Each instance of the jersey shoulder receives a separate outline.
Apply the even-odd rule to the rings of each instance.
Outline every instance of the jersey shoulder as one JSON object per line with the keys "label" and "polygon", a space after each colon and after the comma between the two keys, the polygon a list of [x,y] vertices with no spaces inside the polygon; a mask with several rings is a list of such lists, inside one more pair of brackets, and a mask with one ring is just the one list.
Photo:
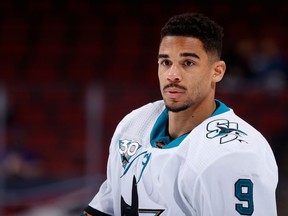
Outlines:
{"label": "jersey shoulder", "polygon": [[[188,137],[188,141],[192,143],[190,149],[191,155],[190,155],[192,163],[198,166],[194,168],[200,172],[204,171],[207,168],[217,161],[224,161],[228,164],[237,160],[241,161],[254,157],[253,161],[255,160],[264,162],[268,158],[273,164],[275,160],[273,153],[269,144],[263,135],[256,129],[244,120],[235,114],[232,109],[227,112],[207,119],[193,132]],[[197,139],[198,142],[192,141]],[[247,155],[251,155],[248,158]],[[232,157],[232,161],[229,161]]]}
{"label": "jersey shoulder", "polygon": [[[217,137],[220,138],[220,144],[229,143],[233,141],[238,143],[252,141],[252,144],[255,140],[262,142],[267,142],[265,138],[259,131],[246,121],[234,113],[234,112],[231,108],[229,111],[219,115],[209,118],[205,121],[205,125],[207,133],[206,138],[212,140]],[[251,147],[253,145],[246,145]]]}
{"label": "jersey shoulder", "polygon": [[138,137],[143,135],[144,132],[150,133],[150,132],[158,117],[165,108],[164,102],[161,100],[151,103],[149,103],[143,106],[132,111],[123,118],[118,125],[115,131],[115,134],[125,134],[128,130],[130,135]]}

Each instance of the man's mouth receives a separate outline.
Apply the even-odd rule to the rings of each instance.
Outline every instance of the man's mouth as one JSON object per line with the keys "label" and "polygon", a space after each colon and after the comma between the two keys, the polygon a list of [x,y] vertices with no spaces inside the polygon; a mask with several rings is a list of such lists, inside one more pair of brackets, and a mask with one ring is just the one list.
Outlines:
{"label": "man's mouth", "polygon": [[185,89],[184,87],[180,87],[180,89],[177,85],[177,87],[172,86],[174,87],[164,87],[164,93],[168,98],[173,99],[177,98],[184,93],[185,93]]}

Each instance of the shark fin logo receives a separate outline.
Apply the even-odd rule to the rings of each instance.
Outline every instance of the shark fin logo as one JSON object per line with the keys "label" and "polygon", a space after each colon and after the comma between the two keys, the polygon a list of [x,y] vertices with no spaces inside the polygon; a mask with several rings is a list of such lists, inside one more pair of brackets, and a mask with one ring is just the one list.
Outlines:
{"label": "shark fin logo", "polygon": [[132,190],[131,197],[132,195],[131,201],[131,205],[127,204],[122,196],[121,197],[121,216],[127,215],[132,216],[139,216],[143,215],[148,216],[160,216],[164,211],[164,209],[139,209],[139,202],[137,184],[135,176],[133,178],[132,186]]}
{"label": "shark fin logo", "polygon": [[206,135],[207,138],[212,139],[217,138],[215,137],[220,137],[220,144],[224,144],[232,141],[237,140],[240,142],[249,143],[243,139],[243,136],[247,136],[247,134],[239,129],[238,127],[238,123],[234,122],[231,122],[225,119],[218,119],[208,123],[206,128],[208,132]]}

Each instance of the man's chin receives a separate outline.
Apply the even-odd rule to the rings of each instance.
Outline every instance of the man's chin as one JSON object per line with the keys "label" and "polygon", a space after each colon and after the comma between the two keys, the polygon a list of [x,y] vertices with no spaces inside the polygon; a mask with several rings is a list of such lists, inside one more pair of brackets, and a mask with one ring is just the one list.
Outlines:
{"label": "man's chin", "polygon": [[185,104],[181,106],[180,105],[178,106],[167,105],[166,103],[166,107],[168,111],[174,112],[177,113],[175,112],[180,112],[185,110],[189,108],[189,106]]}

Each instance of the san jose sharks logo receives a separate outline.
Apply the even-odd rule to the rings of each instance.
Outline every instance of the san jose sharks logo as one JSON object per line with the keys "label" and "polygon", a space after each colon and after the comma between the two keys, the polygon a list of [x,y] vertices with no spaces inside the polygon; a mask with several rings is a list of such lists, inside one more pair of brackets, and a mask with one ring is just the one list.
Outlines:
{"label": "san jose sharks logo", "polygon": [[234,140],[238,140],[239,142],[243,142],[247,143],[243,138],[243,136],[247,136],[247,134],[239,129],[238,127],[238,123],[234,122],[231,122],[226,119],[218,119],[208,123],[206,128],[208,132],[206,135],[207,138],[212,139],[218,137],[220,137],[220,144],[222,144],[233,141]]}

